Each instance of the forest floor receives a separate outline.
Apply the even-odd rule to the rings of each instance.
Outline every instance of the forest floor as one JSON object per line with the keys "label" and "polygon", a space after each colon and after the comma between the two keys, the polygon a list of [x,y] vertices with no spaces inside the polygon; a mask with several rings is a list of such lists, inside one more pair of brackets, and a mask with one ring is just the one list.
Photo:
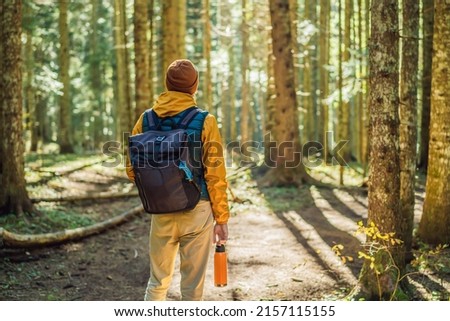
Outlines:
{"label": "forest floor", "polygon": [[[311,174],[316,178],[330,185],[326,187],[305,186],[298,188],[274,188],[262,187],[254,180],[250,170],[244,171],[229,180],[235,198],[230,200],[232,216],[229,222],[230,238],[228,242],[229,282],[226,288],[213,287],[213,273],[212,250],[206,278],[204,300],[332,300],[343,299],[355,285],[362,262],[357,256],[365,236],[355,234],[359,220],[365,222],[367,215],[367,192],[361,186],[362,178],[355,169],[347,168],[345,179],[349,186],[340,189],[336,184],[338,172],[332,168],[322,168]],[[142,300],[149,275],[148,242],[150,215],[141,213],[128,222],[101,234],[58,246],[29,249],[16,249],[0,248],[0,300]],[[27,178],[31,197],[85,195],[101,192],[133,191],[134,187],[127,179],[122,169],[104,167],[97,156],[36,157],[27,160]],[[86,225],[109,218],[140,204],[138,196],[124,199],[59,202],[40,202],[37,207],[44,213],[44,218],[35,217],[19,223],[13,215],[1,218],[0,226],[20,233],[37,233],[65,227]],[[412,275],[408,278],[413,289],[411,300],[449,300],[450,288],[450,253],[448,249],[440,250],[437,257],[432,249],[426,249],[416,252],[416,266],[411,268]],[[417,184],[415,224],[419,221],[424,197],[423,176]],[[179,286],[180,277],[176,269],[167,299],[176,300],[180,299]],[[353,258],[344,263],[334,252],[338,247],[342,255]],[[71,173],[70,168],[82,167],[88,165]],[[62,175],[48,174],[57,172]]]}

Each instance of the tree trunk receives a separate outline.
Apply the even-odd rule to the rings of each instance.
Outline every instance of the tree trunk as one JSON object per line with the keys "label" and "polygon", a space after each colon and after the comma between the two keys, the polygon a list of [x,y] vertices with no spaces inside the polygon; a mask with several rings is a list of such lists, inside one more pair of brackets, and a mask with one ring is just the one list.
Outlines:
{"label": "tree trunk", "polygon": [[99,61],[99,50],[97,33],[98,33],[97,23],[99,18],[99,8],[97,0],[91,0],[92,9],[91,16],[91,28],[89,37],[90,45],[90,79],[94,98],[93,99],[93,111],[92,115],[94,119],[92,126],[93,148],[99,148],[104,137],[103,132],[104,125],[103,122],[103,117],[105,113],[103,100],[102,81],[101,67]]}
{"label": "tree trunk", "polygon": [[[177,59],[182,59],[186,57],[185,40],[186,19],[180,19],[185,16],[186,12],[182,11],[186,0],[164,0],[162,5],[163,7],[162,25],[163,43],[163,69],[164,73],[172,62]],[[164,82],[164,75],[162,79]]]}
{"label": "tree trunk", "polygon": [[434,0],[423,0],[423,57],[422,66],[423,70],[422,83],[422,105],[421,128],[420,146],[419,165],[422,170],[427,170],[428,160],[430,121],[430,102],[431,92],[432,70],[433,42],[434,14],[435,10],[434,5]]}
{"label": "tree trunk", "polygon": [[229,79],[228,83],[229,89],[230,109],[229,114],[230,112],[230,141],[237,141],[237,136],[236,113],[236,90],[235,86],[236,73],[234,49],[234,40],[232,36],[228,48],[229,70]]}
{"label": "tree trunk", "polygon": [[[319,85],[318,49],[319,43],[318,34],[318,30],[312,34],[311,41],[310,58],[311,56],[311,89],[312,115],[314,123],[313,122],[312,137],[313,141],[318,141],[318,132],[322,131],[323,124],[321,122],[320,114],[320,110],[318,106],[318,97],[317,92]],[[310,21],[316,29],[319,29],[318,25],[317,10],[317,0],[310,0],[310,8],[309,12],[310,16]]]}
{"label": "tree trunk", "polygon": [[[372,25],[369,52],[370,116],[370,138],[371,143],[370,156],[370,166],[368,200],[368,224],[372,223],[383,233],[395,233],[395,238],[400,234],[402,221],[399,212],[400,182],[398,146],[399,142],[398,123],[398,71],[399,49],[398,2],[394,0],[381,0],[372,2],[371,13]],[[388,241],[384,247],[374,254],[375,262],[375,267],[382,266],[380,274],[374,273],[377,268],[371,269],[371,260],[365,260],[359,277],[360,295],[370,299],[391,299],[397,289],[397,281],[404,266],[404,252],[402,246],[393,245]],[[372,238],[368,235],[367,242],[372,242]]]}
{"label": "tree trunk", "polygon": [[[365,168],[367,164],[365,157],[366,153],[367,137],[367,128],[366,124],[367,120],[367,75],[365,67],[366,61],[366,56],[363,49],[367,46],[366,35],[363,36],[363,21],[362,10],[363,2],[362,0],[358,0],[358,37],[359,45],[358,43],[360,57],[359,74],[361,87],[358,96],[358,113],[359,133],[358,160],[361,165]],[[369,27],[368,25],[365,25],[365,34]],[[368,10],[368,7],[363,9]]]}
{"label": "tree trunk", "polygon": [[210,8],[210,0],[203,0],[203,21],[204,25],[203,40],[203,58],[206,62],[206,68],[204,76],[203,85],[203,98],[204,106],[201,106],[209,111],[212,111],[213,107],[212,83],[211,68],[211,35]]}
{"label": "tree trunk", "polygon": [[267,183],[275,186],[286,185],[298,185],[306,180],[306,173],[299,154],[301,146],[299,132],[298,116],[293,67],[292,47],[291,36],[291,26],[289,14],[289,0],[270,0],[270,12],[272,28],[272,47],[274,58],[274,75],[276,95],[276,111],[274,115],[274,124],[272,133],[276,143],[276,152],[272,151],[273,152],[271,156],[274,161],[274,167],[271,167],[264,177],[264,179]]}
{"label": "tree trunk", "polygon": [[68,1],[59,1],[59,22],[60,44],[60,50],[59,55],[60,65],[59,78],[63,86],[63,94],[60,98],[59,133],[59,137],[60,153],[73,153],[72,136],[72,127],[71,123],[72,119],[70,101],[70,77],[69,73],[70,63],[69,35],[68,18]]}
{"label": "tree trunk", "polygon": [[[339,93],[338,126],[338,141],[348,140],[348,105],[344,105],[343,98],[343,60],[346,59],[347,53],[346,47],[343,54],[342,53],[343,38],[342,31],[342,2],[343,0],[339,0],[338,11],[338,57],[338,87]],[[344,185],[344,178],[343,180],[344,168],[342,163],[340,166],[340,185]],[[345,161],[349,161],[347,157],[346,152],[344,149],[342,156]]]}
{"label": "tree trunk", "polygon": [[450,78],[449,74],[450,66],[450,20],[450,3],[445,0],[435,0],[435,14],[433,44],[431,109],[430,124],[430,139],[426,191],[422,218],[419,227],[419,236],[426,242],[433,244],[450,244],[450,128]]}
{"label": "tree trunk", "polygon": [[[329,13],[330,9],[328,0],[320,0],[320,24],[319,37],[320,39],[319,52],[320,94],[320,107],[321,121],[323,129],[319,133],[319,142],[326,148],[325,138],[327,134],[328,128],[329,114],[328,107],[326,100],[329,94],[329,73],[327,68],[329,61]],[[326,159],[328,151],[324,149],[324,160]]]}
{"label": "tree trunk", "polygon": [[[369,145],[368,136],[368,115],[370,88],[368,78],[369,72],[369,68],[368,59],[366,55],[365,78],[365,88],[366,90],[364,100],[365,107],[363,109],[361,115],[361,152],[361,161],[363,166],[364,172],[365,177],[367,172],[368,159]],[[365,0],[365,32],[364,36],[366,45],[367,47],[369,42],[370,36],[370,0]]]}
{"label": "tree trunk", "polygon": [[28,196],[25,185],[24,158],[24,144],[22,136],[22,89],[21,42],[22,21],[21,17],[22,1],[17,1],[10,0],[6,1],[2,1],[0,13],[0,40],[1,44],[0,51],[0,91],[1,95],[0,106],[0,118],[2,122],[0,137],[0,151],[2,156],[7,155],[7,157],[1,157],[0,166],[0,177],[1,181],[0,198],[0,214],[14,213],[19,215],[36,212]]}
{"label": "tree trunk", "polygon": [[[4,66],[3,58],[4,56],[3,52],[4,48],[3,37],[4,32],[3,31],[4,26],[3,25],[4,18],[3,15],[4,11],[3,7],[4,7],[3,1],[0,1],[0,120],[4,120],[3,104],[4,100],[3,87],[4,87],[3,82],[3,76],[5,71]],[[5,126],[0,126],[0,155],[4,155],[3,145],[5,140],[5,135],[3,132]],[[0,181],[2,184],[5,170],[3,158],[0,156]],[[5,198],[6,194],[4,189],[0,187],[0,208],[5,202]]]}
{"label": "tree trunk", "polygon": [[36,90],[34,86],[34,60],[33,39],[33,35],[31,22],[32,16],[32,9],[29,5],[24,7],[24,13],[25,19],[24,19],[27,23],[26,35],[25,52],[26,76],[24,92],[25,90],[25,100],[27,108],[26,108],[28,115],[28,121],[30,133],[30,152],[36,152],[38,145],[38,131],[39,125],[37,116],[36,97]]}
{"label": "tree trunk", "polygon": [[155,32],[154,13],[155,9],[154,10],[155,0],[149,0],[148,7],[149,32],[148,53],[148,62],[149,72],[148,76],[149,82],[148,81],[149,89],[149,95],[150,103],[152,103],[154,99],[154,62],[153,54],[154,50],[153,48],[154,44]]}
{"label": "tree trunk", "polygon": [[[351,55],[350,53],[352,49],[351,38],[351,21],[353,13],[353,0],[345,0],[345,11],[344,34],[344,39],[343,43],[344,47],[343,61],[343,65],[346,65],[346,68],[349,69],[349,63]],[[343,135],[341,139],[346,140],[351,140],[351,136],[350,129],[355,127],[352,122],[354,118],[350,116],[350,109],[352,107],[347,97],[343,103],[343,118],[344,122],[341,124],[343,128]],[[349,162],[351,158],[350,144],[349,143],[344,146],[342,153],[343,153],[343,157],[346,162]],[[345,85],[344,80],[342,85]],[[352,69],[355,67],[351,67]],[[351,74],[354,75],[354,73]]]}
{"label": "tree trunk", "polygon": [[241,68],[242,80],[241,99],[242,103],[241,106],[240,125],[240,129],[241,143],[243,144],[247,142],[250,138],[249,133],[249,111],[250,105],[249,98],[250,100],[248,79],[249,67],[249,52],[248,37],[249,37],[247,21],[247,9],[248,11],[246,0],[242,0],[242,21],[241,25],[242,49],[242,59]]}
{"label": "tree trunk", "polygon": [[[314,95],[313,90],[312,71],[312,51],[310,48],[312,45],[312,36],[309,41],[306,45],[303,62],[303,90],[304,94],[303,101],[303,110],[305,111],[305,115],[303,123],[304,125],[304,132],[302,136],[304,142],[315,140],[314,139],[315,117],[314,112],[313,99]],[[309,0],[306,3],[304,13],[304,19],[308,21],[313,25],[313,21],[311,21],[311,12],[314,8],[311,8],[311,1]],[[293,47],[298,46],[296,37],[293,40]],[[291,12],[295,12],[297,10],[291,10]],[[295,0],[291,0],[291,2],[296,2]]]}
{"label": "tree trunk", "polygon": [[[130,132],[132,128],[131,113],[131,107],[129,99],[129,85],[127,57],[125,21],[124,0],[114,0],[114,35],[116,56],[117,80],[117,100],[116,98],[117,108],[116,114],[117,120],[117,126],[116,139],[121,143],[123,139],[124,133]],[[126,146],[127,141],[123,141]]]}
{"label": "tree trunk", "polygon": [[400,189],[400,212],[403,219],[401,239],[404,241],[406,251],[410,258],[412,239],[415,197],[415,175],[416,161],[417,129],[417,90],[418,56],[419,10],[419,3],[415,0],[403,0],[402,52],[402,57],[400,87],[400,168],[401,191]]}
{"label": "tree trunk", "polygon": [[134,119],[135,122],[145,110],[151,107],[150,87],[149,82],[150,82],[149,73],[149,53],[147,33],[149,32],[148,13],[147,0],[134,0],[134,32],[135,54],[135,79],[136,101],[136,105]]}
{"label": "tree trunk", "polygon": [[270,142],[270,136],[273,130],[274,130],[276,109],[276,94],[274,70],[274,66],[275,58],[273,52],[272,39],[269,39],[268,44],[267,74],[268,76],[267,85],[266,108],[264,112],[265,116],[264,129],[263,128],[264,138],[264,163],[265,169],[275,166],[274,162],[271,158],[270,149],[271,147]]}

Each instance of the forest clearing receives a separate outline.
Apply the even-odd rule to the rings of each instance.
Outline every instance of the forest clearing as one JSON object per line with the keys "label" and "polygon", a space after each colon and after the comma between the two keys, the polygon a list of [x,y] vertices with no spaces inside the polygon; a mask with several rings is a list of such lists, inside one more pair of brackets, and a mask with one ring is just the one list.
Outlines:
{"label": "forest clearing", "polygon": [[364,300],[450,301],[450,4],[448,0],[226,0],[88,0],[84,1],[2,0],[0,10],[0,301],[98,301],[119,300],[248,301]]}

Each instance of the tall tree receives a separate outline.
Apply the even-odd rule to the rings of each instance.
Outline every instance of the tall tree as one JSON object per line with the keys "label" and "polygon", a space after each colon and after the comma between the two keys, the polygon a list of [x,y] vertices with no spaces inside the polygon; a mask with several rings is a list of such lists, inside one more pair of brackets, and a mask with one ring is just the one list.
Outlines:
{"label": "tall tree", "polygon": [[445,0],[435,0],[435,13],[433,45],[431,107],[430,128],[430,139],[426,191],[422,218],[419,227],[419,235],[424,241],[434,244],[441,244],[450,243],[450,129],[450,78],[449,74],[450,66],[450,3]]}
{"label": "tall tree", "polygon": [[319,132],[319,141],[326,147],[325,141],[326,133],[328,129],[329,114],[328,107],[326,100],[329,94],[329,73],[327,68],[329,61],[329,15],[330,9],[328,0],[320,0],[320,18],[319,41],[320,41],[319,48],[319,62],[320,86],[319,84],[320,92],[320,113],[323,130]]}
{"label": "tall tree", "polygon": [[415,0],[403,0],[402,49],[400,88],[400,171],[401,188],[400,193],[400,210],[403,220],[402,233],[401,238],[405,244],[405,249],[408,253],[411,249],[415,198],[415,175],[416,161],[417,129],[417,90],[418,56],[419,10],[419,3]]}
{"label": "tall tree", "polygon": [[204,105],[202,107],[212,112],[213,102],[212,84],[211,65],[211,32],[210,9],[210,0],[203,0],[203,23],[204,27],[203,38],[203,57],[206,63],[205,66],[206,67],[204,75],[203,86],[203,99]]}
{"label": "tall tree", "polygon": [[[343,38],[342,25],[342,2],[345,0],[339,0],[338,11],[338,77],[338,88],[339,92],[338,115],[338,139],[341,141],[348,140],[349,131],[348,114],[348,104],[344,104],[343,97],[343,88],[344,84],[343,79],[343,60],[347,58],[347,47],[342,55]],[[340,185],[344,185],[344,167],[341,163],[340,170]],[[346,161],[348,161],[347,153],[345,148],[343,158]]]}
{"label": "tall tree", "polygon": [[[311,48],[316,45],[313,41],[312,35],[306,46],[305,55],[303,61],[303,90],[304,94],[303,103],[303,109],[305,110],[304,131],[302,138],[307,141],[311,141],[314,140],[315,123],[314,102],[313,75],[313,52]],[[304,18],[309,24],[314,25],[313,19],[314,15],[312,12],[316,10],[313,4],[315,5],[315,0],[307,0],[305,3]],[[296,19],[296,9],[291,9],[292,13]],[[291,0],[291,3],[297,4],[297,0]],[[297,39],[294,38],[294,48],[297,43]]]}
{"label": "tall tree", "polygon": [[28,128],[30,132],[30,152],[37,152],[38,142],[38,134],[39,124],[37,115],[36,100],[36,88],[34,84],[34,61],[33,38],[33,31],[32,22],[33,14],[31,5],[26,5],[25,3],[23,10],[23,26],[26,28],[25,33],[25,38],[26,38],[24,54],[25,68],[25,76],[24,87],[26,110],[28,114]]}
{"label": "tall tree", "polygon": [[153,48],[155,40],[155,26],[154,17],[155,7],[154,9],[155,4],[155,0],[149,0],[148,7],[148,11],[149,29],[150,27],[149,34],[148,53],[149,62],[148,60],[149,72],[148,76],[149,82],[149,93],[150,101],[153,101],[154,97],[154,75],[153,71],[154,65],[154,50]]}
{"label": "tall tree", "polygon": [[98,38],[99,30],[98,26],[99,16],[99,4],[97,0],[91,0],[91,4],[92,8],[91,15],[89,37],[90,57],[89,62],[90,80],[93,97],[92,101],[93,107],[92,117],[94,118],[92,134],[93,142],[95,147],[99,147],[103,137],[103,130],[104,126],[103,121],[103,117],[105,112],[102,85],[103,80],[101,70],[101,55],[99,51],[99,36]]}
{"label": "tall tree", "polygon": [[307,179],[306,173],[299,154],[301,145],[300,140],[296,94],[294,84],[293,61],[291,35],[291,26],[289,14],[289,0],[269,0],[272,31],[272,49],[274,57],[274,77],[276,94],[274,120],[274,124],[271,132],[276,143],[276,153],[272,153],[271,157],[274,161],[274,165],[265,175],[264,180],[273,185],[296,185],[300,184]]}
{"label": "tall tree", "polygon": [[249,70],[249,47],[248,40],[249,36],[247,19],[248,11],[247,0],[241,0],[242,10],[241,34],[242,40],[242,53],[241,72],[242,76],[241,97],[242,104],[241,105],[240,124],[240,128],[241,142],[243,143],[247,142],[250,138],[249,133],[249,129],[250,99],[248,78]]}
{"label": "tall tree", "polygon": [[60,98],[59,131],[58,129],[59,135],[60,153],[73,153],[72,136],[72,121],[70,97],[70,77],[69,73],[70,63],[69,33],[68,18],[68,1],[59,1],[59,27],[60,39],[59,62],[59,77],[63,87],[63,92]]}
{"label": "tall tree", "polygon": [[[358,95],[357,108],[359,109],[358,113],[359,131],[359,149],[358,160],[365,170],[367,163],[367,103],[366,105],[367,97],[367,74],[365,65],[366,61],[365,48],[367,43],[369,26],[367,20],[364,24],[363,15],[363,2],[362,0],[358,0],[358,45],[360,58],[359,73],[361,87]],[[364,7],[364,11],[368,11],[368,7]],[[365,29],[363,34],[363,24]]]}
{"label": "tall tree", "polygon": [[230,33],[230,40],[228,48],[229,72],[229,79],[228,84],[229,88],[230,110],[229,109],[230,117],[230,140],[234,142],[237,138],[236,112],[236,88],[235,84],[236,76],[236,72],[234,48],[234,39]]}
{"label": "tall tree", "polygon": [[148,44],[149,42],[147,35],[150,32],[148,20],[148,6],[147,4],[148,0],[134,0],[134,32],[135,54],[135,83],[136,97],[135,120],[148,108],[150,107],[151,101],[150,93],[149,50]]}
{"label": "tall tree", "polygon": [[2,156],[0,162],[0,214],[14,213],[21,215],[25,213],[37,212],[29,199],[26,189],[24,166],[24,147],[22,121],[22,80],[21,49],[22,17],[22,0],[6,0],[1,2],[0,9],[0,113],[2,124],[0,131],[0,152]]}
{"label": "tall tree", "polygon": [[181,59],[186,57],[185,41],[186,19],[185,4],[186,0],[166,0],[162,1],[163,8],[162,23],[163,45],[163,68],[164,72],[173,61],[177,59]]}
{"label": "tall tree", "polygon": [[[369,47],[370,122],[369,129],[371,145],[370,152],[370,166],[368,200],[368,224],[372,223],[383,233],[395,233],[398,237],[402,221],[399,212],[400,184],[398,147],[399,142],[398,123],[398,73],[399,47],[398,2],[394,0],[380,0],[372,2],[371,13],[371,35]],[[401,271],[404,266],[404,252],[401,246],[389,244],[374,254],[375,262],[364,261],[359,280],[361,295],[371,299],[385,298],[390,299],[396,289],[399,271],[391,266],[396,265]],[[375,269],[371,269],[371,264],[387,267],[378,274]],[[372,239],[368,237],[368,243]]]}
{"label": "tall tree", "polygon": [[127,52],[126,26],[125,22],[126,20],[125,5],[124,0],[114,0],[114,35],[116,58],[116,71],[117,79],[116,83],[117,89],[116,88],[117,98],[116,97],[117,110],[116,114],[117,120],[117,124],[116,139],[121,142],[123,138],[123,133],[129,132],[132,126],[131,113],[130,91],[129,84],[129,78]]}
{"label": "tall tree", "polygon": [[427,169],[428,155],[429,144],[430,112],[431,83],[432,79],[432,65],[433,43],[434,14],[435,10],[434,5],[434,0],[423,0],[422,10],[423,24],[423,44],[422,67],[423,72],[422,79],[422,105],[421,128],[419,164],[422,169]]}

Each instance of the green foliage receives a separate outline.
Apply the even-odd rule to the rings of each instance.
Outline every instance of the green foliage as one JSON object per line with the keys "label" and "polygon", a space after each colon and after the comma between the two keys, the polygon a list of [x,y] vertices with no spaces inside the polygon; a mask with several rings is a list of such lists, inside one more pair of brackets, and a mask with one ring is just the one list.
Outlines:
{"label": "green foliage", "polygon": [[415,252],[416,258],[411,262],[411,266],[422,272],[427,271],[431,271],[446,274],[450,274],[450,259],[449,255],[444,255],[447,250],[448,253],[449,245],[447,244],[441,244],[435,247],[432,247],[429,245],[421,242],[419,250]]}
{"label": "green foliage", "polygon": [[93,220],[88,217],[59,209],[52,210],[43,211],[42,216],[34,216],[26,220],[13,214],[0,217],[0,226],[9,231],[24,234],[36,234],[53,232],[68,229],[72,229],[93,224]]}

